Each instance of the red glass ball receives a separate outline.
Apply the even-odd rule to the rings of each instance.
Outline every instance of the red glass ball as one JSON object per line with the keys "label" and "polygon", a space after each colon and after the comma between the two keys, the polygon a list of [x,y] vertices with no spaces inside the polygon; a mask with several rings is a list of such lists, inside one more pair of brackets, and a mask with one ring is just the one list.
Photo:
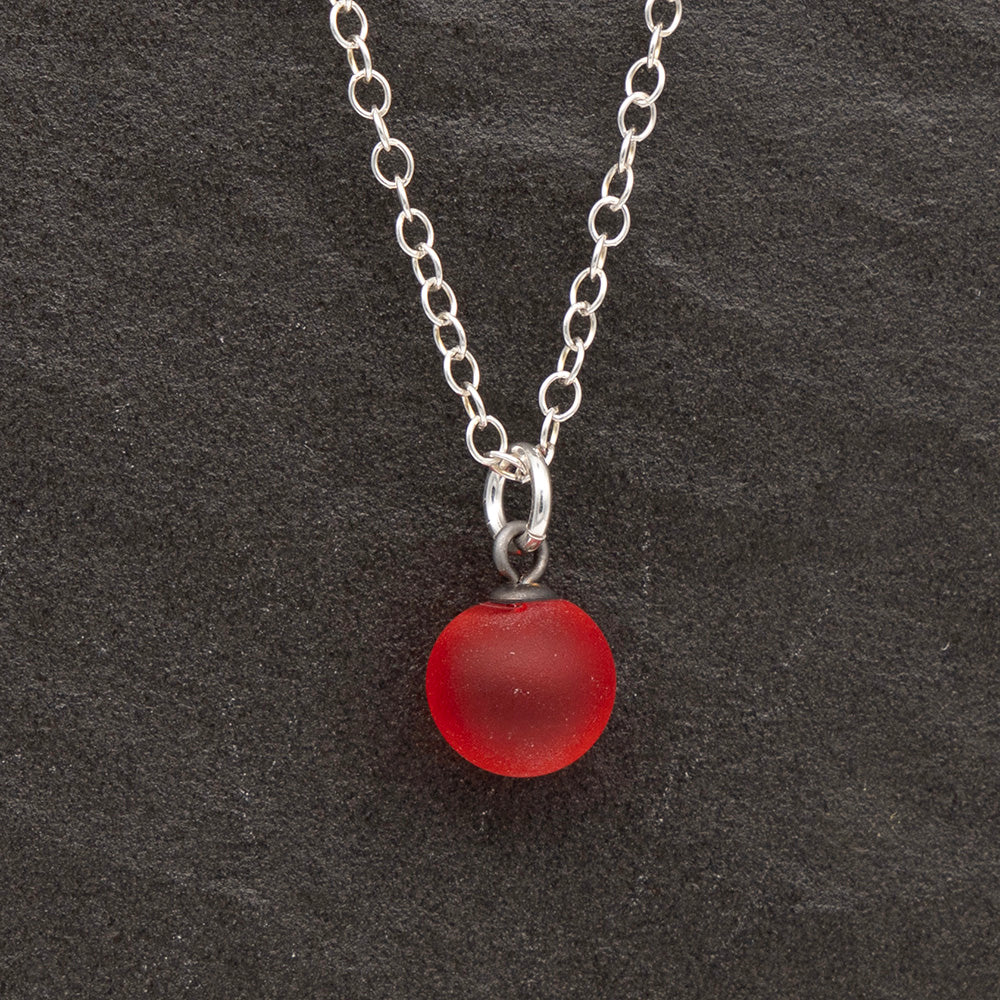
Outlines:
{"label": "red glass ball", "polygon": [[449,744],[468,761],[490,772],[513,777],[536,776],[556,771],[575,761],[592,746],[606,726],[614,702],[616,679],[612,651],[597,625],[583,610],[566,600],[554,599],[514,603],[486,602],[468,609],[452,620],[437,639],[429,659],[426,680],[427,696],[433,719]]}

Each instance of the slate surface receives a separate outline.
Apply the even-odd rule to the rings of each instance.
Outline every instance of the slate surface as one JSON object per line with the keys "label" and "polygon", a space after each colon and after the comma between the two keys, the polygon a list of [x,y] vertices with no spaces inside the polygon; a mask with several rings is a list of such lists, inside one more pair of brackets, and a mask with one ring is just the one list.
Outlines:
{"label": "slate surface", "polygon": [[[670,74],[656,133],[638,152],[631,237],[609,258],[610,291],[583,376],[585,403],[559,442],[551,583],[600,621],[618,657],[621,690],[609,731],[577,766],[527,783],[480,774],[442,745],[422,702],[422,665],[438,630],[495,582],[479,503],[482,475],[464,452],[462,410],[445,387],[407,262],[393,242],[393,198],[368,173],[372,131],[346,104],[346,66],[327,29],[325,4],[16,3],[3,19],[0,593],[1,996],[5,997],[444,998],[991,998],[1000,995],[1000,779],[998,203],[1000,12],[993,0],[943,4],[692,4],[663,54]],[[614,120],[626,67],[646,46],[639,0],[488,4],[472,0],[366,0],[374,59],[395,87],[389,125],[417,154],[412,203],[427,210],[483,372],[484,396],[518,440],[537,434],[536,386],[556,360],[566,288],[590,254],[584,219],[619,145]]]}

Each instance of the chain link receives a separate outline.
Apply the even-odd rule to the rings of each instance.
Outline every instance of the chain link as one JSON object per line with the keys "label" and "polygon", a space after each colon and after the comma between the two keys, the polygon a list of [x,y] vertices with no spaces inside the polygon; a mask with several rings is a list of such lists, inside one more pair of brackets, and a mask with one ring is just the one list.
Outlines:
{"label": "chain link", "polygon": [[[506,478],[524,483],[530,477],[525,462],[509,450],[507,432],[499,419],[489,413],[479,391],[480,370],[458,316],[457,296],[445,278],[441,260],[434,247],[435,233],[428,215],[410,204],[407,190],[416,169],[412,152],[403,141],[391,135],[385,119],[391,107],[392,95],[389,81],[375,69],[367,43],[368,19],[358,0],[331,0],[330,27],[335,40],[345,51],[351,75],[348,85],[348,99],[356,113],[373,122],[378,140],[371,152],[371,170],[381,185],[396,192],[401,206],[394,231],[401,250],[410,258],[424,311],[433,326],[433,340],[443,359],[445,382],[461,401],[469,420],[466,430],[466,444],[473,459]],[[650,136],[656,122],[656,104],[666,85],[666,72],[660,56],[663,40],[673,34],[682,18],[682,0],[645,0],[644,17],[650,36],[647,52],[630,66],[625,77],[625,97],[618,110],[617,121],[622,140],[617,161],[602,178],[601,193],[588,214],[587,228],[595,246],[589,263],[573,280],[562,325],[564,344],[555,370],[540,385],[538,400],[543,419],[538,448],[546,463],[552,462],[561,425],[576,413],[582,401],[581,367],[597,333],[597,314],[609,289],[605,267],[608,251],[622,243],[631,228],[631,217],[627,204],[634,186],[633,165],[638,145]],[[548,401],[548,394],[553,385],[573,391],[568,407]],[[477,435],[490,427],[497,433],[499,446],[483,451],[477,443]],[[353,31],[345,31],[340,22],[342,14],[354,17]],[[402,162],[402,170],[383,166],[381,157]],[[455,375],[453,365],[465,362],[464,376]],[[574,322],[580,327],[587,322],[585,335],[573,331]],[[656,14],[657,7],[670,14],[669,22]],[[443,331],[449,331],[456,344],[446,344]],[[581,298],[581,288],[587,281],[589,298]],[[422,228],[420,242],[412,242]],[[637,76],[647,84],[637,85]]]}

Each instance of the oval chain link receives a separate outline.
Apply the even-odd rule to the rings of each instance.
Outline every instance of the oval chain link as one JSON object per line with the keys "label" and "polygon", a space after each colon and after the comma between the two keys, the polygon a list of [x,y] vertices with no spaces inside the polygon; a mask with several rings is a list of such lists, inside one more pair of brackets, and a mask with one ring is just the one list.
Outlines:
{"label": "oval chain link", "polygon": [[[345,51],[351,75],[348,85],[348,99],[355,112],[374,123],[378,140],[371,153],[371,170],[381,185],[396,192],[401,208],[396,221],[396,239],[403,252],[410,258],[424,310],[433,327],[433,340],[443,359],[445,381],[460,399],[467,415],[466,442],[473,459],[508,479],[524,483],[529,477],[525,463],[508,449],[508,435],[501,421],[489,413],[479,392],[480,368],[468,345],[454,290],[444,277],[441,260],[434,248],[435,233],[428,215],[410,204],[407,190],[416,169],[412,152],[403,141],[390,135],[385,119],[393,99],[389,81],[374,68],[367,42],[368,19],[358,0],[331,0],[330,27],[335,40]],[[627,204],[633,189],[633,165],[638,145],[650,136],[656,122],[656,104],[666,85],[666,72],[659,55],[663,40],[673,34],[682,19],[682,0],[645,0],[644,18],[650,37],[647,53],[630,65],[625,78],[625,96],[616,116],[622,140],[618,158],[604,176],[600,195],[589,212],[586,226],[595,246],[589,264],[573,279],[562,327],[564,344],[555,370],[540,385],[538,400],[543,419],[538,450],[550,465],[561,425],[576,413],[583,399],[579,373],[597,332],[597,313],[605,298],[609,282],[604,268],[609,250],[621,244],[630,230],[631,218]],[[498,447],[483,452],[476,442],[476,434],[491,426],[499,438]],[[565,407],[547,400],[553,384],[571,390],[572,401]],[[403,171],[381,165],[381,155],[403,161]],[[354,26],[345,30],[340,23],[341,14],[354,16]],[[452,364],[466,362],[465,379],[453,373]],[[448,347],[442,333],[449,328],[457,343]],[[413,245],[414,231],[423,228],[422,240]],[[359,85],[363,94],[381,98],[379,104],[359,95]],[[411,240],[406,239],[406,225],[411,226]],[[658,6],[669,21],[654,13]],[[622,188],[617,194],[612,191],[612,183]],[[646,91],[636,80],[645,81]],[[431,266],[426,272],[422,260]]]}

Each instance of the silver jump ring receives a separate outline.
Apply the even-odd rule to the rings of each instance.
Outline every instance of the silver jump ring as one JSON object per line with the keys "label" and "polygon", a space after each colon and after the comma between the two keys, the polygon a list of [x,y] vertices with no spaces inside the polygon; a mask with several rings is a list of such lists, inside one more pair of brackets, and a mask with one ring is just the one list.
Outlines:
{"label": "silver jump ring", "polygon": [[528,573],[520,575],[514,570],[510,562],[509,548],[515,537],[527,529],[527,521],[509,521],[495,536],[493,553],[495,565],[500,572],[515,584],[526,585],[537,583],[546,570],[549,557],[548,541],[543,540],[538,547],[536,562]]}
{"label": "silver jump ring", "polygon": [[[537,447],[529,444],[521,443],[512,446],[511,453],[523,462],[527,469],[532,492],[529,518],[520,532],[516,543],[527,552],[536,551],[544,543],[551,515],[552,497],[551,479],[547,463]],[[487,476],[484,492],[484,507],[487,523],[492,534],[496,537],[508,524],[503,503],[503,495],[506,478],[494,469]]]}

